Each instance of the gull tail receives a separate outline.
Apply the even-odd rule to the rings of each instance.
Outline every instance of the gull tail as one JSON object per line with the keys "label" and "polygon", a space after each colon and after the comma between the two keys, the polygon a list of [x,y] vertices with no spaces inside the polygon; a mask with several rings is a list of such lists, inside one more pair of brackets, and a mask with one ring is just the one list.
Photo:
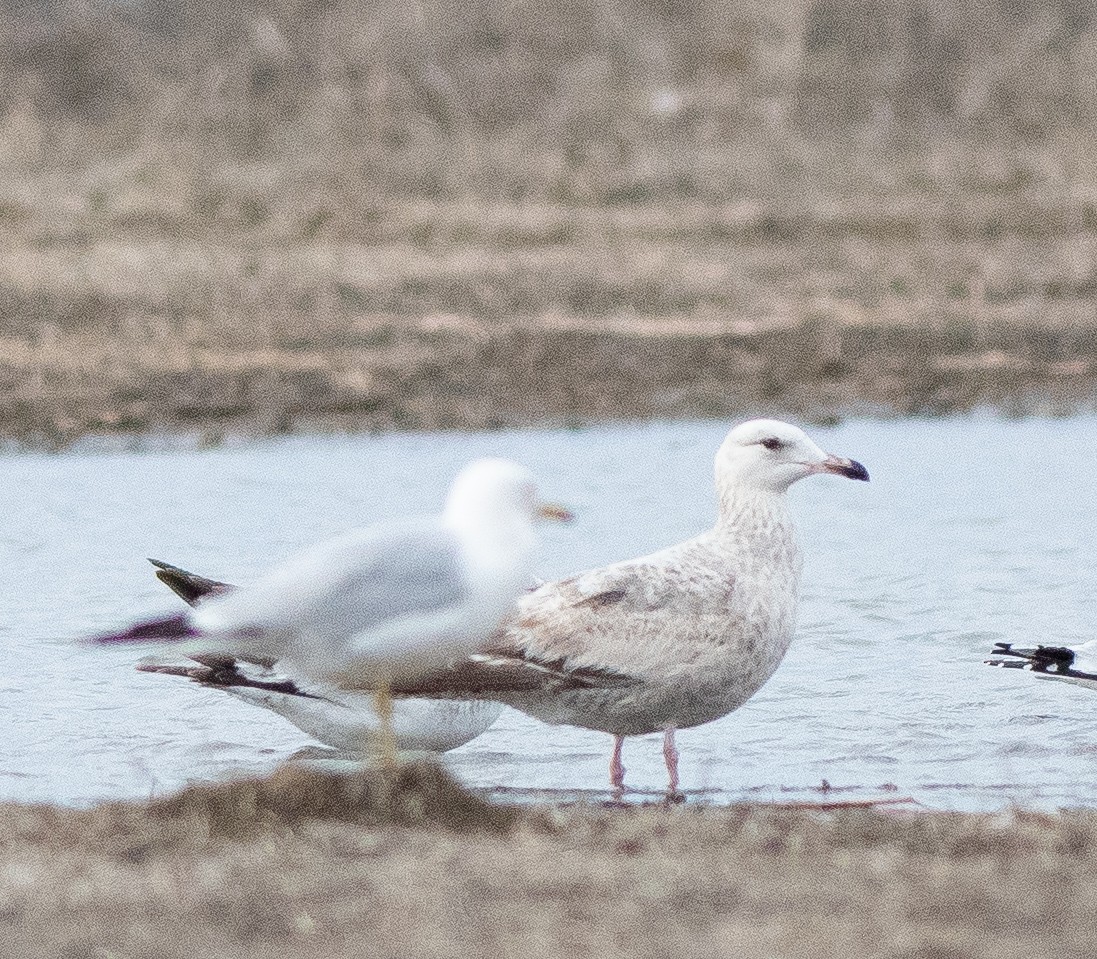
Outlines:
{"label": "gull tail", "polygon": [[158,642],[163,643],[178,642],[199,637],[201,634],[191,622],[187,613],[140,622],[121,632],[105,634],[90,638],[87,642],[93,644],[113,644]]}
{"label": "gull tail", "polygon": [[149,562],[157,568],[156,577],[166,585],[189,605],[195,606],[206,599],[231,591],[234,587],[230,584],[206,578],[160,560],[149,558]]}

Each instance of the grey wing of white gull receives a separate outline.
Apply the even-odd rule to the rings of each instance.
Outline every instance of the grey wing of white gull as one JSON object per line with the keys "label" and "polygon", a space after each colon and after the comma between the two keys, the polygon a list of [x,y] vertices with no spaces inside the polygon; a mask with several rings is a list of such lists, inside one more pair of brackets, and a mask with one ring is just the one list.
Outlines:
{"label": "grey wing of white gull", "polygon": [[996,643],[991,655],[999,658],[985,660],[986,664],[1001,667],[1028,670],[1041,679],[1050,679],[1069,683],[1097,691],[1097,640],[1074,647],[1040,645],[1029,648],[1018,648],[1009,643]]}
{"label": "grey wing of white gull", "polygon": [[469,585],[458,540],[438,522],[426,520],[370,528],[322,543],[281,566],[249,588],[225,594],[199,606],[193,615],[195,624],[210,635],[239,643],[238,650],[279,658],[288,653],[301,654],[291,643],[298,637],[314,637],[317,655],[322,655],[324,639],[351,645],[362,660],[414,653],[416,642],[425,645],[437,637],[424,635],[434,621],[441,631],[469,599]]}

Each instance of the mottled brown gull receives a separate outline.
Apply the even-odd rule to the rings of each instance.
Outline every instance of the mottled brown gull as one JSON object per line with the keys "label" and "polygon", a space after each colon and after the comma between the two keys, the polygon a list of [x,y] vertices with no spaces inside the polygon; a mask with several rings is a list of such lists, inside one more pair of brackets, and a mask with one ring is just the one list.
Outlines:
{"label": "mottled brown gull", "polygon": [[623,789],[622,737],[662,731],[671,793],[679,787],[674,731],[713,721],[740,707],[768,680],[784,657],[794,633],[801,559],[784,493],[797,480],[820,473],[867,481],[868,473],[860,463],[825,453],[798,428],[775,420],[754,420],[732,429],[714,457],[719,509],[715,527],[693,538],[647,556],[588,571],[542,586],[522,597],[504,630],[478,652],[431,675],[396,684],[396,692],[407,695],[490,699],[511,705],[542,721],[600,730],[615,736],[609,777],[615,790]]}
{"label": "mottled brown gull", "polygon": [[102,643],[186,643],[185,653],[226,654],[250,661],[287,663],[308,678],[340,684],[368,677],[383,725],[391,731],[388,687],[398,679],[412,679],[478,647],[499,625],[531,578],[535,540],[533,524],[538,515],[564,519],[564,511],[538,502],[533,478],[523,467],[505,460],[488,459],[472,462],[454,480],[442,515],[379,524],[321,543],[287,561],[248,588],[225,593],[183,615],[157,619],[93,640]]}

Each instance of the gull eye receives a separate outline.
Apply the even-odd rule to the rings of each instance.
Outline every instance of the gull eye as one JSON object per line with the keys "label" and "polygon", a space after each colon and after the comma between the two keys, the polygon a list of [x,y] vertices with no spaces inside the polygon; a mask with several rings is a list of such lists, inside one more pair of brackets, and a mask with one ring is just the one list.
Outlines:
{"label": "gull eye", "polygon": [[762,440],[760,442],[767,450],[774,451],[781,449],[785,446],[784,442],[774,437],[770,437]]}

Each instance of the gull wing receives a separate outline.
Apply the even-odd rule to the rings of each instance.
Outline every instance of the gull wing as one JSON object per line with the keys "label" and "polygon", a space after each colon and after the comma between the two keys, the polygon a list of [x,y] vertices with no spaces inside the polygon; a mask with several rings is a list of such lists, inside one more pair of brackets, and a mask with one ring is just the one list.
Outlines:
{"label": "gull wing", "polygon": [[419,616],[456,607],[467,598],[469,587],[457,538],[437,521],[413,521],[360,530],[320,544],[289,560],[249,588],[228,592],[200,605],[192,615],[194,623],[207,634],[237,637],[252,651],[276,653],[279,638],[290,636],[358,636],[408,616]]}
{"label": "gull wing", "polygon": [[600,662],[595,651],[587,645],[594,634],[610,634],[619,629],[621,618],[648,617],[682,598],[682,584],[673,576],[655,576],[643,562],[633,562],[591,571],[540,586],[520,599],[514,614],[496,636],[479,651],[445,668],[394,688],[399,695],[450,697],[480,697],[546,689],[556,690],[630,686],[641,681],[614,662]]}
{"label": "gull wing", "polygon": [[446,668],[420,675],[410,680],[395,683],[391,689],[395,695],[406,697],[450,699],[476,698],[489,699],[505,694],[543,690],[561,691],[569,689],[613,688],[637,685],[638,679],[612,670],[570,665],[566,660],[549,660],[519,653],[475,653]]}

